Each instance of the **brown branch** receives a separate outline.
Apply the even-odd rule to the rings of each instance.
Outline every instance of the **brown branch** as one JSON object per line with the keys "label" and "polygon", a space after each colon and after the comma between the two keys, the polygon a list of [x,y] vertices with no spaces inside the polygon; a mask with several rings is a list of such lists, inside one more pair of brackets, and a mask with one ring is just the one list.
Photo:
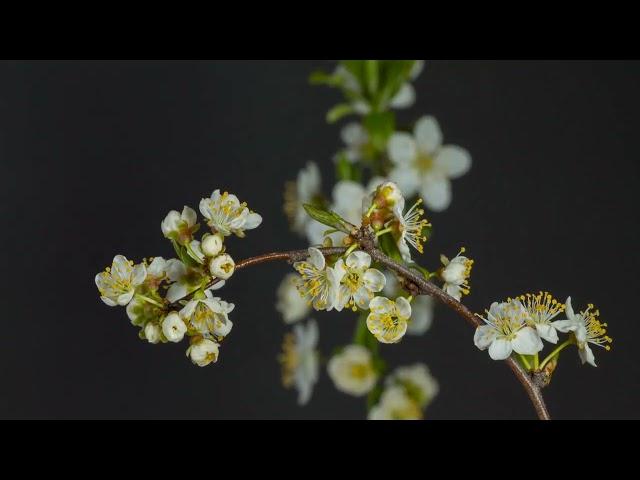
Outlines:
{"label": "brown branch", "polygon": [[[460,315],[474,328],[482,325],[482,321],[465,306],[438,287],[413,271],[391,259],[375,247],[372,241],[362,241],[361,246],[374,260],[395,272],[404,279],[406,288],[415,295],[430,295]],[[535,409],[540,420],[550,420],[550,416],[546,407],[538,382],[518,363],[512,358],[508,358],[505,362],[525,389]],[[308,258],[308,249],[285,252],[273,252],[249,258],[236,263],[236,270],[272,261],[283,260],[291,263]],[[343,254],[347,249],[343,247],[319,248],[319,250],[326,256]],[[208,288],[217,282],[217,278],[206,287]]]}

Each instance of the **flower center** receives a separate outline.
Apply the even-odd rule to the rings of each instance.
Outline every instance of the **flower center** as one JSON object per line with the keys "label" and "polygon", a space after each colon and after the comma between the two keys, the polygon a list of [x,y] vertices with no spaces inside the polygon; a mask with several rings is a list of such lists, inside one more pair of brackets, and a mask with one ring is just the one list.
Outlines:
{"label": "flower center", "polygon": [[423,173],[429,172],[433,167],[434,163],[434,159],[431,155],[421,152],[417,156],[414,162],[414,165],[416,169]]}
{"label": "flower center", "polygon": [[369,374],[370,370],[369,366],[366,364],[353,364],[351,367],[351,376],[354,378],[361,380],[365,379]]}
{"label": "flower center", "polygon": [[289,333],[285,335],[282,346],[282,352],[278,359],[281,365],[282,373],[282,383],[285,388],[290,387],[293,383],[296,369],[299,363],[299,357],[296,346],[295,337],[293,333]]}

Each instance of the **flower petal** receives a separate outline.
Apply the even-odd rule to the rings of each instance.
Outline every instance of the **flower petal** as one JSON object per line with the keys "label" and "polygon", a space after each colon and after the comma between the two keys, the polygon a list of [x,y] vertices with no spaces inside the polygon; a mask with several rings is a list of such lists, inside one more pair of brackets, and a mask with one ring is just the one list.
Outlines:
{"label": "flower petal", "polygon": [[421,179],[418,173],[414,168],[407,166],[401,166],[394,167],[389,174],[390,181],[396,183],[404,196],[409,197],[413,196],[418,190],[421,185]]}
{"label": "flower petal", "polygon": [[360,123],[352,122],[343,127],[340,134],[342,140],[347,146],[351,146],[356,147],[362,145],[368,141],[368,134],[364,127]]}
{"label": "flower petal", "polygon": [[557,330],[552,325],[546,324],[536,324],[536,329],[540,337],[541,338],[551,343],[556,344],[558,340]]}
{"label": "flower petal", "polygon": [[197,221],[197,215],[195,211],[191,208],[187,206],[184,206],[181,216],[182,220],[186,221],[189,226],[194,226]]}
{"label": "flower petal", "polygon": [[579,349],[579,355],[583,365],[585,363],[588,363],[594,367],[597,367],[593,353],[591,349],[588,344],[585,344],[583,348]]}
{"label": "flower petal", "polygon": [[494,360],[504,360],[510,356],[512,351],[512,347],[511,342],[503,338],[496,338],[489,347],[489,356]]}
{"label": "flower petal", "polygon": [[262,222],[263,220],[261,215],[257,213],[253,212],[252,212],[247,215],[247,216],[244,223],[243,228],[247,230],[254,229],[258,227]]}
{"label": "flower petal", "polygon": [[318,270],[324,270],[326,264],[324,255],[322,254],[320,250],[314,247],[310,247],[308,250],[310,263]]}
{"label": "flower petal", "polygon": [[396,310],[398,318],[406,319],[410,318],[412,313],[411,306],[409,302],[406,298],[402,297],[398,297],[396,300]]}
{"label": "flower petal", "polygon": [[363,251],[353,251],[347,258],[345,262],[348,269],[358,271],[362,271],[368,269],[371,263],[371,256],[367,253]]}
{"label": "flower petal", "polygon": [[496,339],[498,333],[492,326],[486,325],[482,325],[475,330],[474,337],[474,343],[477,348],[481,350],[486,350]]}
{"label": "flower petal", "polygon": [[414,87],[410,83],[406,82],[401,86],[399,90],[389,103],[390,107],[399,109],[411,107],[415,103],[416,95]]}
{"label": "flower petal", "polygon": [[551,323],[552,326],[559,331],[565,333],[576,330],[578,325],[574,322],[570,320],[558,320]]}
{"label": "flower petal", "polygon": [[385,286],[386,282],[386,278],[384,274],[378,270],[371,268],[366,271],[363,276],[363,281],[366,288],[371,291],[376,293],[382,291]]}
{"label": "flower petal", "polygon": [[135,286],[142,284],[147,276],[147,272],[146,268],[144,264],[137,264],[133,269],[132,280],[132,284]]}
{"label": "flower petal", "polygon": [[390,138],[387,146],[388,154],[392,162],[398,165],[406,165],[412,162],[416,158],[417,152],[417,148],[416,143],[410,134],[402,132],[395,132]]}
{"label": "flower petal", "polygon": [[422,197],[426,206],[433,211],[438,212],[446,210],[450,204],[451,200],[451,186],[449,181],[447,178],[440,176],[429,175],[423,178],[423,184],[421,190]]}
{"label": "flower petal", "polygon": [[407,333],[413,335],[422,335],[431,327],[433,320],[433,299],[428,296],[422,295],[414,299],[412,306],[412,318],[408,325]]}
{"label": "flower petal", "polygon": [[467,150],[460,147],[451,145],[442,147],[434,159],[434,166],[439,170],[445,172],[448,177],[453,179],[458,178],[468,172],[471,167],[471,157]]}
{"label": "flower petal", "polygon": [[419,150],[428,154],[434,153],[442,144],[442,133],[439,125],[436,119],[431,116],[424,116],[416,122],[414,129],[414,134]]}
{"label": "flower petal", "polygon": [[369,290],[364,286],[362,286],[355,292],[354,296],[354,300],[356,304],[360,309],[364,310],[368,309],[369,304],[371,300],[374,296],[373,292]]}
{"label": "flower petal", "polygon": [[512,343],[513,350],[524,355],[534,355],[543,349],[543,344],[536,330],[530,327],[523,327],[516,333]]}

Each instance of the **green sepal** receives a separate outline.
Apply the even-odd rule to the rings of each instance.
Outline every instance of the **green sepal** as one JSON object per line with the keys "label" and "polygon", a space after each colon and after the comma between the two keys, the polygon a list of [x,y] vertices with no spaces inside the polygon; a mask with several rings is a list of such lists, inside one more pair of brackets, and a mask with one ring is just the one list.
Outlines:
{"label": "green sepal", "polygon": [[351,224],[334,212],[322,209],[309,204],[303,204],[304,208],[308,215],[315,220],[336,230],[344,233],[349,234],[355,226]]}
{"label": "green sepal", "polygon": [[381,250],[389,257],[398,262],[404,264],[404,262],[392,234],[390,232],[382,235],[378,238],[379,245]]}
{"label": "green sepal", "polygon": [[186,247],[179,244],[176,240],[171,240],[174,249],[179,259],[187,266],[199,266],[200,264],[189,255]]}

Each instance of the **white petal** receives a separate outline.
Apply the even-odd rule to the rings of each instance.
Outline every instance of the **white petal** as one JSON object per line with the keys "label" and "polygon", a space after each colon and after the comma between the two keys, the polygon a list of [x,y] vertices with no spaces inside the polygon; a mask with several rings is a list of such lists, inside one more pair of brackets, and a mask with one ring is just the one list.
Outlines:
{"label": "white petal", "polygon": [[414,299],[412,306],[412,317],[407,329],[407,333],[414,335],[422,335],[427,331],[428,331],[433,321],[433,299],[428,296],[422,295]]}
{"label": "white petal", "polygon": [[497,331],[492,326],[486,325],[482,325],[475,330],[474,337],[474,343],[477,348],[481,350],[486,350],[495,340],[497,335]]}
{"label": "white petal", "polygon": [[574,333],[577,341],[579,345],[587,342],[588,334],[586,328],[583,324],[579,324],[575,330]]}
{"label": "white petal", "polygon": [[414,134],[419,150],[428,154],[434,153],[442,144],[442,133],[439,124],[435,118],[431,116],[424,116],[418,120],[414,128]]}
{"label": "white petal", "polygon": [[568,319],[572,320],[575,316],[573,308],[572,309],[571,297],[569,296],[566,301],[565,306],[565,311],[568,318]]}
{"label": "white petal", "polygon": [[409,166],[399,165],[392,169],[389,175],[390,181],[396,183],[404,196],[409,197],[413,196],[418,190],[421,185],[421,178],[417,170]]}
{"label": "white petal", "polygon": [[453,179],[458,178],[468,172],[471,167],[471,157],[467,150],[457,146],[443,146],[434,159],[434,165],[437,169],[446,173],[448,177]]}
{"label": "white petal", "polygon": [[101,300],[107,305],[112,307],[118,305],[116,302],[109,298],[104,296],[100,296]]}
{"label": "white petal", "polygon": [[186,266],[179,260],[175,259],[171,259],[166,262],[166,269],[167,275],[170,281],[174,282],[179,281],[186,275],[187,271]]}
{"label": "white petal", "polygon": [[259,213],[252,212],[247,215],[247,216],[244,223],[243,228],[248,230],[257,228],[262,222],[262,217]]}
{"label": "white petal", "polygon": [[359,271],[368,269],[371,263],[371,258],[369,254],[365,252],[361,251],[353,251],[347,258],[345,262],[349,270],[354,270]]}
{"label": "white petal", "polygon": [[551,323],[552,326],[559,331],[565,333],[576,330],[578,325],[574,322],[570,320],[558,320]]}
{"label": "white petal", "polygon": [[134,290],[131,290],[128,292],[120,295],[117,299],[117,301],[118,305],[122,306],[126,306],[131,300],[132,299],[134,294]]}
{"label": "white petal", "polygon": [[189,226],[194,226],[197,221],[197,215],[195,211],[191,208],[187,206],[184,206],[181,216],[182,219],[186,221]]}
{"label": "white petal", "polygon": [[390,107],[399,109],[411,107],[415,103],[416,95],[414,88],[409,82],[404,83],[396,94],[392,99],[390,103]]}
{"label": "white petal", "polygon": [[147,275],[147,273],[146,268],[144,264],[139,264],[134,267],[132,277],[132,284],[135,286],[139,285],[143,283]]}
{"label": "white petal", "polygon": [[511,342],[503,338],[498,338],[493,341],[489,347],[489,353],[490,357],[494,360],[503,360],[507,358],[511,355],[512,349]]}
{"label": "white petal", "polygon": [[406,165],[412,162],[416,158],[417,152],[417,147],[413,138],[410,134],[402,132],[395,132],[390,138],[387,146],[388,154],[392,162],[398,165]]}
{"label": "white petal", "polygon": [[402,297],[398,297],[396,300],[396,307],[397,313],[399,318],[407,319],[411,317],[411,306],[409,302],[406,298]]}
{"label": "white petal", "polygon": [[415,60],[414,64],[410,72],[410,77],[413,81],[414,80],[421,74],[424,69],[425,65],[425,61],[423,60]]}
{"label": "white petal", "polygon": [[166,296],[167,300],[171,303],[173,303],[187,295],[188,291],[187,287],[185,285],[178,283],[173,283],[168,290]]}
{"label": "white petal", "polygon": [[558,340],[557,330],[552,325],[540,324],[536,324],[536,329],[540,337],[541,338],[551,343],[556,344]]}
{"label": "white petal", "polygon": [[368,135],[366,129],[359,123],[353,122],[346,125],[341,131],[341,138],[344,143],[348,146],[360,146],[368,141]]}
{"label": "white petal", "polygon": [[597,367],[593,353],[591,349],[588,344],[585,344],[583,349],[579,349],[579,355],[582,362],[582,364],[587,363],[595,367]]}
{"label": "white petal", "polygon": [[426,206],[433,211],[438,212],[444,211],[450,205],[451,199],[451,186],[449,180],[443,177],[429,175],[424,178],[421,190],[422,197]]}
{"label": "white petal", "polygon": [[205,292],[205,293],[211,291],[220,289],[225,285],[226,281],[224,280],[219,280],[219,281],[210,287]]}
{"label": "white petal", "polygon": [[310,263],[318,270],[324,270],[326,264],[324,255],[317,248],[311,247],[308,250]]}
{"label": "white petal", "polygon": [[354,296],[354,300],[356,304],[359,308],[364,310],[368,309],[369,304],[374,295],[371,291],[366,288],[367,287],[362,286],[355,292]]}
{"label": "white petal", "polygon": [[515,335],[515,337],[512,341],[513,350],[524,355],[534,355],[543,349],[543,344],[535,329],[528,327],[522,327]]}
{"label": "white petal", "polygon": [[126,257],[122,255],[116,255],[113,260],[112,265],[111,274],[121,278],[128,278],[127,273],[132,269]]}
{"label": "white petal", "polygon": [[371,300],[369,307],[370,310],[375,311],[382,313],[388,313],[393,311],[394,305],[393,301],[385,297],[378,296]]}
{"label": "white petal", "polygon": [[378,270],[373,268],[366,271],[363,276],[363,281],[366,288],[371,291],[376,293],[381,291],[385,286],[386,282],[386,278],[384,274]]}

